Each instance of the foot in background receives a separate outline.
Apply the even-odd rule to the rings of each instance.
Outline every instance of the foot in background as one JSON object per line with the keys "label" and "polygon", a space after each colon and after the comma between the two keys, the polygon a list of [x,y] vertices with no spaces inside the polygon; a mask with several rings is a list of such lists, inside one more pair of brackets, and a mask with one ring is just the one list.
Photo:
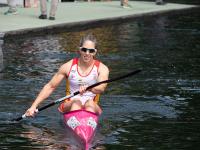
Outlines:
{"label": "foot in background", "polygon": [[42,13],[39,17],[39,19],[47,19],[47,15],[43,15]]}
{"label": "foot in background", "polygon": [[55,17],[51,16],[50,15],[49,20],[55,20]]}
{"label": "foot in background", "polygon": [[156,5],[164,5],[166,3],[162,0],[156,0]]}
{"label": "foot in background", "polygon": [[128,0],[121,0],[120,3],[120,5],[124,8],[132,8],[132,7],[129,3],[128,5]]}
{"label": "foot in background", "polygon": [[128,9],[132,8],[132,6],[128,4],[121,6],[126,9]]}
{"label": "foot in background", "polygon": [[9,10],[5,12],[4,15],[17,15],[19,13],[17,11],[13,11]]}

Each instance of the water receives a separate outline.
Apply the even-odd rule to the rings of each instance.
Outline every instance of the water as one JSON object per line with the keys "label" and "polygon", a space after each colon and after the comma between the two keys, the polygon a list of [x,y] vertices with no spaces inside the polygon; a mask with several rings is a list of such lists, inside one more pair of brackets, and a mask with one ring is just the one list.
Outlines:
{"label": "water", "polygon": [[[196,9],[197,10],[187,11],[181,14],[175,14],[144,18],[140,20],[125,23],[99,27],[82,31],[61,33],[52,35],[36,36],[14,39],[10,38],[5,40],[2,48],[4,55],[4,68],[0,75],[0,145],[1,149],[13,149],[18,150],[23,149],[30,150],[34,149],[45,150],[76,149],[71,143],[63,125],[56,107],[52,107],[41,112],[36,118],[24,120],[19,123],[10,122],[10,120],[19,116],[29,107],[43,85],[48,82],[61,64],[73,57],[77,56],[76,50],[79,42],[80,36],[89,31],[95,33],[100,44],[98,58],[108,65],[111,71],[110,77],[116,77],[139,68],[143,70],[141,73],[129,78],[116,82],[111,83],[101,98],[101,104],[103,111],[100,121],[100,128],[99,128],[93,144],[93,149],[132,150],[158,150],[162,149],[179,150],[198,149],[200,136],[200,106],[199,102],[200,96],[200,50],[200,22],[199,17],[200,11]],[[65,82],[63,82],[49,99],[42,104],[46,104],[61,97],[65,96]]]}

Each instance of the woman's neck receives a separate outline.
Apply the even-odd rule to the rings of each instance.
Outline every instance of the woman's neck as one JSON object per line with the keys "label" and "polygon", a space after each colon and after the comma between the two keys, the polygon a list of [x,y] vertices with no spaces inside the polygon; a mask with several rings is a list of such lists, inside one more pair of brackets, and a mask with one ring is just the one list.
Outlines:
{"label": "woman's neck", "polygon": [[93,66],[95,60],[94,59],[88,62],[84,62],[83,60],[79,58],[78,65],[78,66],[82,68],[82,67],[85,68],[90,68],[88,67]]}
{"label": "woman's neck", "polygon": [[78,64],[79,71],[80,71],[82,75],[84,75],[88,74],[91,70],[94,64],[94,61],[96,60],[92,60],[88,62],[84,62],[83,60],[79,59]]}

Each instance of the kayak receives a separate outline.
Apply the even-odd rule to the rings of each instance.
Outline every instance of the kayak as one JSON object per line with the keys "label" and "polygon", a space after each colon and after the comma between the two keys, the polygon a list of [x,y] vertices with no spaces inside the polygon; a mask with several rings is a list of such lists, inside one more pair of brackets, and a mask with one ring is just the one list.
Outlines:
{"label": "kayak", "polygon": [[95,113],[81,109],[82,110],[77,110],[68,112],[63,114],[63,118],[65,126],[71,130],[75,138],[85,150],[88,150],[93,138],[95,134],[96,128],[97,128],[99,115]]}

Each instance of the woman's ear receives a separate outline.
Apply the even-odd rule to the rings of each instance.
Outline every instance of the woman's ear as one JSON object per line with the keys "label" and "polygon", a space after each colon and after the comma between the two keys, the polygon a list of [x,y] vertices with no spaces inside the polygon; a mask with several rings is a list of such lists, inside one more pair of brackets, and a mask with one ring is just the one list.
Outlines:
{"label": "woman's ear", "polygon": [[93,56],[96,56],[97,54],[97,49],[95,49],[95,53],[94,51]]}

